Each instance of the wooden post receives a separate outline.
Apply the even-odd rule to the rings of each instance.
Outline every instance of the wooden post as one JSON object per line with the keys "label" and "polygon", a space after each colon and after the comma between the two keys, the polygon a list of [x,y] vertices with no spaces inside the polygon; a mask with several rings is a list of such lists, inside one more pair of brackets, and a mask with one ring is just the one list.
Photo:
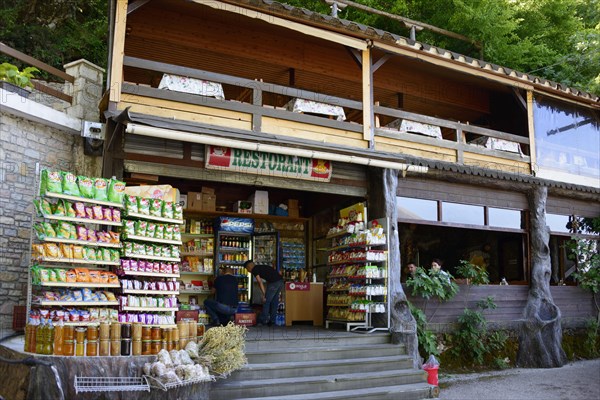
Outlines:
{"label": "wooden post", "polygon": [[110,93],[109,101],[113,102],[119,102],[121,98],[121,87],[123,80],[123,68],[124,46],[126,29],[128,0],[117,0],[115,15],[115,20],[112,55],[111,66],[110,65],[111,71],[110,75],[111,79],[109,87]]}
{"label": "wooden post", "polygon": [[535,175],[537,168],[537,162],[535,144],[535,131],[534,124],[533,101],[533,93],[531,90],[527,90],[527,113],[528,127],[529,141],[530,163],[530,170],[533,175]]}
{"label": "wooden post", "polygon": [[373,95],[372,57],[370,47],[362,51],[362,86],[363,118],[363,139],[369,142],[369,148],[374,149],[374,121],[373,106],[374,102]]}
{"label": "wooden post", "polygon": [[410,311],[406,295],[401,284],[400,246],[399,239],[397,208],[396,204],[398,181],[398,171],[390,169],[370,168],[368,172],[368,191],[369,213],[373,216],[386,216],[389,220],[389,228],[387,233],[389,238],[389,272],[388,276],[390,299],[390,331],[393,343],[404,345],[408,355],[413,358],[413,368],[420,368],[420,358],[418,350],[418,344],[416,322]]}

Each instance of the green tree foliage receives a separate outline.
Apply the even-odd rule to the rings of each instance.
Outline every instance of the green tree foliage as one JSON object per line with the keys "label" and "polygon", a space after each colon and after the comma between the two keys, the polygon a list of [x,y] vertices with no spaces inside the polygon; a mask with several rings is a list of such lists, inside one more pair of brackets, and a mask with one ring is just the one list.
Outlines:
{"label": "green tree foliage", "polygon": [[[481,44],[481,52],[472,44],[425,31],[418,32],[417,40],[477,58],[482,55],[485,60],[523,72],[532,73],[542,77],[586,90],[600,95],[600,4],[600,0],[397,0],[390,1],[377,0],[354,0],[365,5],[462,34]],[[401,23],[348,7],[338,16],[406,36],[408,31]],[[286,0],[290,4],[329,14],[329,6],[318,0]]]}
{"label": "green tree foliage", "polygon": [[[6,0],[0,3],[0,40],[7,45],[55,67],[61,69],[63,65],[77,59],[83,58],[105,68],[107,61],[108,23],[107,0]],[[6,62],[17,63],[14,59],[5,58]]]}

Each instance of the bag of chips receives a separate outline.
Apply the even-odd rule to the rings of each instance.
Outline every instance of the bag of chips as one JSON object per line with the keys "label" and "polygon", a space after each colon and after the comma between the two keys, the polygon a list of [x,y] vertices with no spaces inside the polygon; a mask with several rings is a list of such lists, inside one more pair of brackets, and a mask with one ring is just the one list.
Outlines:
{"label": "bag of chips", "polygon": [[166,225],[164,229],[164,239],[171,240],[173,240],[174,228],[173,230],[174,226],[172,225]]}
{"label": "bag of chips", "polygon": [[179,220],[183,219],[183,205],[180,203],[175,203],[173,206],[173,218],[175,219],[179,219]]}
{"label": "bag of chips", "polygon": [[117,244],[120,243],[120,233],[112,231],[110,231],[108,232],[109,236],[109,242]]}
{"label": "bag of chips", "polygon": [[129,195],[125,195],[125,207],[127,212],[130,213],[138,213],[139,210],[138,205],[138,200],[136,196]]}
{"label": "bag of chips", "polygon": [[88,229],[84,226],[77,226],[76,228],[77,236],[77,240],[86,241],[88,240]]}
{"label": "bag of chips", "polygon": [[121,211],[117,209],[112,209],[112,221],[115,222],[121,222]]}
{"label": "bag of chips", "polygon": [[72,218],[77,216],[76,212],[73,206],[73,204],[67,201],[63,201],[65,212],[65,216]]}
{"label": "bag of chips", "polygon": [[70,239],[71,237],[71,227],[72,225],[66,222],[62,222],[56,227],[58,228],[56,232],[58,238]]}
{"label": "bag of chips", "polygon": [[141,220],[135,222],[135,235],[142,236],[146,236],[147,230],[148,222]]}
{"label": "bag of chips", "polygon": [[91,261],[97,261],[97,256],[96,251],[94,248],[88,247],[84,247],[83,249],[84,259]]}
{"label": "bag of chips", "polygon": [[34,257],[45,257],[45,252],[44,245],[42,244],[34,244],[32,245],[33,249],[33,253]]}
{"label": "bag of chips", "polygon": [[66,274],[66,270],[62,269],[56,269],[55,272],[57,282],[67,282]]}
{"label": "bag of chips", "polygon": [[77,282],[90,282],[90,278],[89,271],[87,268],[75,268],[74,270],[77,275]]}
{"label": "bag of chips", "polygon": [[47,222],[43,222],[42,224],[44,229],[44,232],[46,237],[55,238],[57,237],[57,234],[54,228],[51,224]]}
{"label": "bag of chips", "polygon": [[106,221],[113,221],[112,213],[112,209],[110,208],[104,207],[103,209],[102,207],[103,219]]}
{"label": "bag of chips", "polygon": [[58,258],[60,254],[60,250],[58,246],[54,243],[45,243],[44,245],[46,257],[54,258]]}
{"label": "bag of chips", "polygon": [[145,215],[149,215],[150,209],[150,199],[139,197],[138,198],[138,212]]}
{"label": "bag of chips", "polygon": [[163,201],[159,199],[150,199],[150,207],[149,211],[150,215],[160,217],[162,216]]}
{"label": "bag of chips", "polygon": [[121,181],[115,179],[111,179],[108,188],[108,199],[110,202],[119,203],[121,204],[123,202],[123,198],[125,194],[125,183]]}
{"label": "bag of chips", "polygon": [[158,224],[156,227],[154,235],[155,238],[160,239],[164,239],[164,234],[165,226],[161,224]]}
{"label": "bag of chips", "polygon": [[106,248],[102,248],[102,260],[105,261],[111,261],[111,258],[110,249]]}
{"label": "bag of chips", "polygon": [[89,219],[93,219],[94,217],[94,215],[92,206],[85,206],[85,217]]}
{"label": "bag of chips", "polygon": [[90,282],[95,283],[100,283],[100,271],[94,270],[90,270],[89,273]]}
{"label": "bag of chips", "polygon": [[38,214],[38,216],[43,216],[52,214],[52,210],[51,205],[46,199],[37,200],[39,199],[35,199],[33,200],[35,208]]}
{"label": "bag of chips", "polygon": [[96,178],[94,179],[93,190],[93,197],[95,200],[102,201],[108,201],[107,189],[108,183],[107,185],[107,180],[103,178]]}
{"label": "bag of chips", "polygon": [[37,223],[33,225],[34,230],[38,239],[40,240],[44,240],[46,236],[46,233],[44,225],[39,223]]}
{"label": "bag of chips", "polygon": [[111,253],[110,261],[113,262],[118,262],[120,259],[119,251],[116,249],[110,249],[111,251],[110,255]]}
{"label": "bag of chips", "polygon": [[91,242],[97,242],[98,240],[96,235],[96,231],[92,229],[88,229],[88,238],[87,240]]}
{"label": "bag of chips", "polygon": [[173,203],[171,202],[164,202],[163,205],[162,213],[162,217],[169,218],[173,218],[174,214]]}
{"label": "bag of chips", "polygon": [[42,195],[47,192],[56,193],[62,193],[62,174],[58,171],[50,171],[46,169],[42,170],[41,179],[40,194]]}
{"label": "bag of chips", "polygon": [[96,220],[103,220],[104,218],[102,206],[93,206],[92,208],[93,214],[93,218]]}
{"label": "bag of chips", "polygon": [[85,198],[93,198],[93,181],[92,179],[85,176],[78,176],[77,180],[78,186],[80,193],[81,196]]}
{"label": "bag of chips", "polygon": [[73,259],[74,257],[73,246],[68,244],[64,244],[62,243],[60,244],[60,248],[62,255],[62,257],[69,259]]}
{"label": "bag of chips", "polygon": [[83,259],[84,256],[83,251],[83,247],[81,246],[73,246],[73,258],[76,259]]}
{"label": "bag of chips", "polygon": [[107,284],[109,281],[108,272],[106,271],[100,271],[100,277],[99,275],[100,283],[102,283]]}
{"label": "bag of chips", "polygon": [[56,216],[65,216],[65,212],[64,203],[63,201],[59,201],[54,205],[52,214]]}
{"label": "bag of chips", "polygon": [[155,237],[155,233],[157,225],[157,224],[152,222],[148,222],[147,227],[146,233],[146,237],[151,238]]}
{"label": "bag of chips", "polygon": [[69,195],[76,196],[81,196],[79,188],[77,182],[77,177],[73,173],[69,172],[61,172],[62,176],[62,193]]}
{"label": "bag of chips", "polygon": [[66,282],[73,283],[77,282],[77,275],[75,271],[73,270],[68,270],[66,273]]}
{"label": "bag of chips", "polygon": [[107,273],[108,277],[108,283],[113,284],[118,284],[119,282],[117,275],[111,272],[109,272]]}

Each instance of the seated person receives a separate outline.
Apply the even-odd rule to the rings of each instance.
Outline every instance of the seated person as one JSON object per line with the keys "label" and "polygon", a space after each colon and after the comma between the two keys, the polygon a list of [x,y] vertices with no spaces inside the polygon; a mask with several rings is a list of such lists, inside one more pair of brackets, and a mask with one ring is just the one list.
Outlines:
{"label": "seated person", "polygon": [[435,257],[432,261],[431,266],[431,271],[435,273],[438,273],[441,277],[445,277],[450,283],[450,278],[448,273],[442,269],[443,262],[439,259]]}
{"label": "seated person", "polygon": [[409,263],[408,263],[405,269],[405,273],[402,276],[402,281],[404,282],[409,279],[414,278],[416,273],[417,268],[416,264],[415,264],[411,262]]}
{"label": "seated person", "polygon": [[221,269],[222,274],[215,279],[211,293],[215,295],[215,299],[205,299],[204,305],[209,316],[211,317],[212,325],[215,326],[220,324],[225,325],[230,321],[231,317],[236,314],[238,303],[238,280],[233,274],[233,270],[228,267]]}

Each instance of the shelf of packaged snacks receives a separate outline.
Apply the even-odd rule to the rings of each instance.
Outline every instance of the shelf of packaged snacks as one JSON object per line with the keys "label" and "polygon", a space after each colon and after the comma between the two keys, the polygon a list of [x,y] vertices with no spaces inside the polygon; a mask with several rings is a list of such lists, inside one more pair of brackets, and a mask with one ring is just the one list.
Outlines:
{"label": "shelf of packaged snacks", "polygon": [[350,232],[345,231],[341,231],[336,233],[328,235],[324,238],[329,239],[330,239],[339,237],[351,234]]}
{"label": "shelf of packaged snacks", "polygon": [[59,238],[45,237],[42,241],[46,242],[50,242],[68,244],[82,245],[87,246],[98,247],[117,248],[121,248],[121,243],[94,242],[81,240]]}
{"label": "shelf of packaged snacks", "polygon": [[47,192],[42,196],[44,197],[62,199],[69,200],[77,202],[92,203],[92,204],[106,206],[118,208],[124,208],[123,203],[117,203],[106,201],[97,200],[89,198],[86,198],[58,193]]}
{"label": "shelf of packaged snacks", "polygon": [[219,262],[220,266],[231,265],[238,266],[242,265],[243,266],[246,261],[238,261],[240,262],[232,261],[221,261]]}
{"label": "shelf of packaged snacks", "polygon": [[187,252],[180,252],[180,256],[187,256],[206,257],[212,257],[213,255],[213,253],[203,252],[198,252],[191,251]]}
{"label": "shelf of packaged snacks", "polygon": [[41,306],[115,306],[120,303],[117,301],[40,301],[38,304]]}
{"label": "shelf of packaged snacks", "polygon": [[43,218],[51,220],[56,220],[61,221],[81,223],[95,224],[109,226],[121,226],[122,224],[120,221],[118,222],[102,220],[98,220],[90,218],[82,218],[62,216],[55,215],[51,215],[43,214]]}
{"label": "shelf of packaged snacks", "polygon": [[385,243],[375,244],[367,244],[363,242],[364,243],[351,244],[338,246],[327,249],[324,250],[329,251],[341,251],[346,250],[363,249],[375,247],[382,247],[387,245]]}
{"label": "shelf of packaged snacks", "polygon": [[81,288],[119,288],[121,284],[117,283],[111,284],[105,283],[81,282],[42,282],[33,285],[45,286],[43,287],[60,287]]}
{"label": "shelf of packaged snacks", "polygon": [[129,258],[142,259],[150,260],[163,261],[176,262],[180,262],[180,258],[170,257],[155,256],[143,255],[129,253],[129,254],[126,253],[125,257]]}
{"label": "shelf of packaged snacks", "polygon": [[149,242],[164,244],[181,245],[182,245],[182,241],[178,240],[161,239],[135,235],[126,235],[121,239],[124,240],[133,240]]}
{"label": "shelf of packaged snacks", "polygon": [[40,257],[36,259],[40,262],[56,262],[60,263],[83,264],[115,266],[121,265],[119,261],[99,261],[80,259],[59,258],[57,257]]}
{"label": "shelf of packaged snacks", "polygon": [[211,272],[207,272],[191,271],[182,271],[181,270],[180,275],[200,275],[211,276],[215,273]]}
{"label": "shelf of packaged snacks", "polygon": [[214,238],[214,234],[204,234],[192,233],[188,233],[182,232],[181,235],[182,237],[199,238]]}
{"label": "shelf of packaged snacks", "polygon": [[[332,266],[337,265],[353,263],[361,263],[369,261],[365,258],[361,259],[349,259],[340,261],[332,262],[328,262],[328,265]],[[376,261],[372,261],[370,262],[374,262]]]}
{"label": "shelf of packaged snacks", "polygon": [[120,308],[124,311],[159,311],[170,312],[177,311],[180,309],[177,307],[144,307],[128,306],[124,306]]}
{"label": "shelf of packaged snacks", "polygon": [[181,292],[177,291],[153,290],[131,289],[124,289],[123,288],[122,293],[127,294],[138,294],[159,295],[177,295]]}
{"label": "shelf of packaged snacks", "polygon": [[211,292],[212,291],[204,290],[198,290],[188,289],[184,289],[179,291],[180,294],[210,294]]}
{"label": "shelf of packaged snacks", "polygon": [[173,278],[179,278],[181,274],[169,273],[158,273],[154,272],[136,271],[125,270],[123,273],[124,275],[133,276],[143,276],[154,277]]}
{"label": "shelf of packaged snacks", "polygon": [[170,218],[155,216],[147,214],[137,213],[128,212],[127,214],[126,212],[126,217],[131,218],[137,218],[141,219],[167,223],[179,225],[185,224],[183,219],[178,219]]}

